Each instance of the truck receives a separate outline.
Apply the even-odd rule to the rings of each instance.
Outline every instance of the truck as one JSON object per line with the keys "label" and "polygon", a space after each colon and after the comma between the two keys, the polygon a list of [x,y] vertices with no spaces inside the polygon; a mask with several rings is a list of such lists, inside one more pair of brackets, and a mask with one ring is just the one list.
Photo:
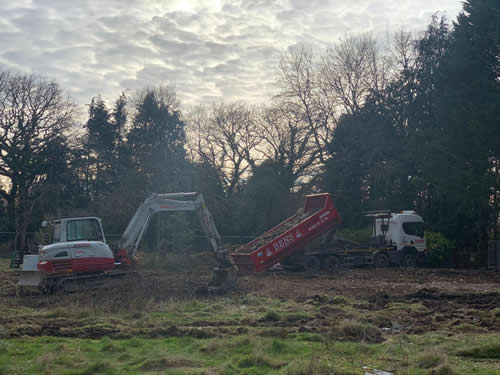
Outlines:
{"label": "truck", "polygon": [[111,249],[107,243],[102,224],[101,219],[97,217],[69,217],[42,223],[42,227],[52,226],[52,243],[40,247],[37,254],[25,254],[23,258],[20,278],[17,283],[18,287],[37,287],[45,291],[51,291],[60,289],[69,290],[86,285],[98,285],[105,279],[121,277],[131,273],[132,266],[136,263],[137,250],[154,214],[163,211],[197,211],[202,228],[208,238],[211,248],[217,259],[225,259],[220,254],[219,248],[221,240],[211,214],[205,204],[202,194],[194,192],[187,193],[150,194],[138,208],[120,238],[117,248]]}
{"label": "truck", "polygon": [[373,264],[377,267],[384,267],[394,264],[411,267],[415,266],[418,258],[425,250],[426,246],[423,228],[424,220],[413,211],[403,211],[399,213],[391,213],[387,211],[370,212],[365,215],[372,218],[372,240],[368,243],[358,243],[336,237],[336,230],[341,221],[340,216],[329,193],[306,195],[303,209],[252,241],[240,247],[233,252],[232,259],[241,272],[264,272],[279,263],[286,268],[301,268],[309,272],[318,272],[322,270],[335,273],[341,266]]}

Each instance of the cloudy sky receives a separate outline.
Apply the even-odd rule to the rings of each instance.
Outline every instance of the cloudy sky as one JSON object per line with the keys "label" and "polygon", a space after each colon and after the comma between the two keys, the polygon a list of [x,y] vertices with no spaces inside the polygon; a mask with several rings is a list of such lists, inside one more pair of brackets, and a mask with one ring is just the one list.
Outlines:
{"label": "cloudy sky", "polygon": [[449,19],[454,19],[461,7],[461,0],[179,0],[0,0],[0,64],[5,68],[38,73],[57,80],[79,104],[89,103],[92,96],[100,94],[107,100],[114,101],[121,91],[165,83],[174,84],[179,98],[185,104],[209,103],[213,101],[245,100],[251,102],[261,102],[271,94],[279,57],[290,46],[305,44],[320,48],[335,42],[346,34],[369,32],[382,39],[386,34],[399,29],[420,30],[428,23],[432,14],[438,11],[444,12]]}

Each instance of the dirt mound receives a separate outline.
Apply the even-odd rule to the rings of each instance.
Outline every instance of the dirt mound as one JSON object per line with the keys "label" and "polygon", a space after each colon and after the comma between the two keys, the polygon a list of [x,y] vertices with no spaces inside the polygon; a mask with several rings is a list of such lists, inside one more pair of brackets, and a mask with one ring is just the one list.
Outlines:
{"label": "dirt mound", "polygon": [[[440,310],[450,310],[450,306],[461,308],[470,308],[480,310],[492,310],[500,306],[500,293],[496,292],[483,293],[479,294],[475,293],[453,294],[450,294],[444,291],[439,291],[436,289],[430,289],[424,288],[416,292],[404,296],[409,300],[413,300],[422,301],[427,306]],[[443,304],[443,301],[447,301],[447,303]],[[444,305],[448,307],[448,308],[442,306]]]}

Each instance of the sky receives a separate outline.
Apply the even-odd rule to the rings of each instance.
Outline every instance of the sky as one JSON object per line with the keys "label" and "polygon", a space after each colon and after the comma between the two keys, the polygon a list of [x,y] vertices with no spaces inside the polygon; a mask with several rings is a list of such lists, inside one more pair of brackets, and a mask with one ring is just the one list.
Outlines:
{"label": "sky", "polygon": [[368,32],[383,41],[387,34],[401,29],[415,31],[423,30],[435,12],[441,12],[453,21],[461,8],[460,0],[207,0],[0,0],[0,68],[39,74],[49,79],[55,79],[78,104],[88,104],[93,96],[100,95],[107,101],[114,101],[122,91],[132,92],[136,89],[163,84],[174,85],[179,99],[185,105],[209,104],[213,102],[242,100],[253,104],[265,102],[273,93],[280,56],[288,49],[301,44],[320,50],[338,41],[342,36]]}

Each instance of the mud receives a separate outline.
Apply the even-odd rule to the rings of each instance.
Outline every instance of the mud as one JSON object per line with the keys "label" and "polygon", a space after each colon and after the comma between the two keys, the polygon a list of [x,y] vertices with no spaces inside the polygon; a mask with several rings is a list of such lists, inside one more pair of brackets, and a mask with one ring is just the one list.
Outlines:
{"label": "mud", "polygon": [[[312,332],[328,337],[332,335],[337,339],[355,340],[356,333],[342,326],[346,322],[359,322],[374,328],[361,328],[370,333],[362,337],[364,341],[379,342],[383,336],[402,332],[418,334],[438,330],[447,331],[451,334],[469,332],[500,332],[500,273],[477,270],[442,270],[390,268],[386,269],[360,268],[343,270],[334,275],[323,274],[306,278],[303,273],[280,272],[248,275],[236,278],[234,285],[222,296],[208,295],[201,298],[195,294],[196,289],[206,284],[210,276],[210,269],[193,272],[143,272],[142,277],[122,280],[117,284],[104,289],[61,295],[44,295],[37,293],[18,298],[14,289],[15,274],[11,272],[0,273],[0,337],[39,336],[98,338],[106,336],[120,338],[139,336],[152,337],[187,336],[205,338],[254,332],[258,335],[283,337],[300,332]],[[168,316],[158,322],[147,318],[158,303],[167,304],[171,301],[198,299],[218,303],[222,300],[241,305],[250,296],[256,300],[266,298],[293,303],[294,311],[266,313],[266,306],[260,316],[228,319],[192,319],[188,322],[171,321]],[[85,311],[79,311],[77,306],[85,306]],[[36,314],[43,309],[44,314]]]}

